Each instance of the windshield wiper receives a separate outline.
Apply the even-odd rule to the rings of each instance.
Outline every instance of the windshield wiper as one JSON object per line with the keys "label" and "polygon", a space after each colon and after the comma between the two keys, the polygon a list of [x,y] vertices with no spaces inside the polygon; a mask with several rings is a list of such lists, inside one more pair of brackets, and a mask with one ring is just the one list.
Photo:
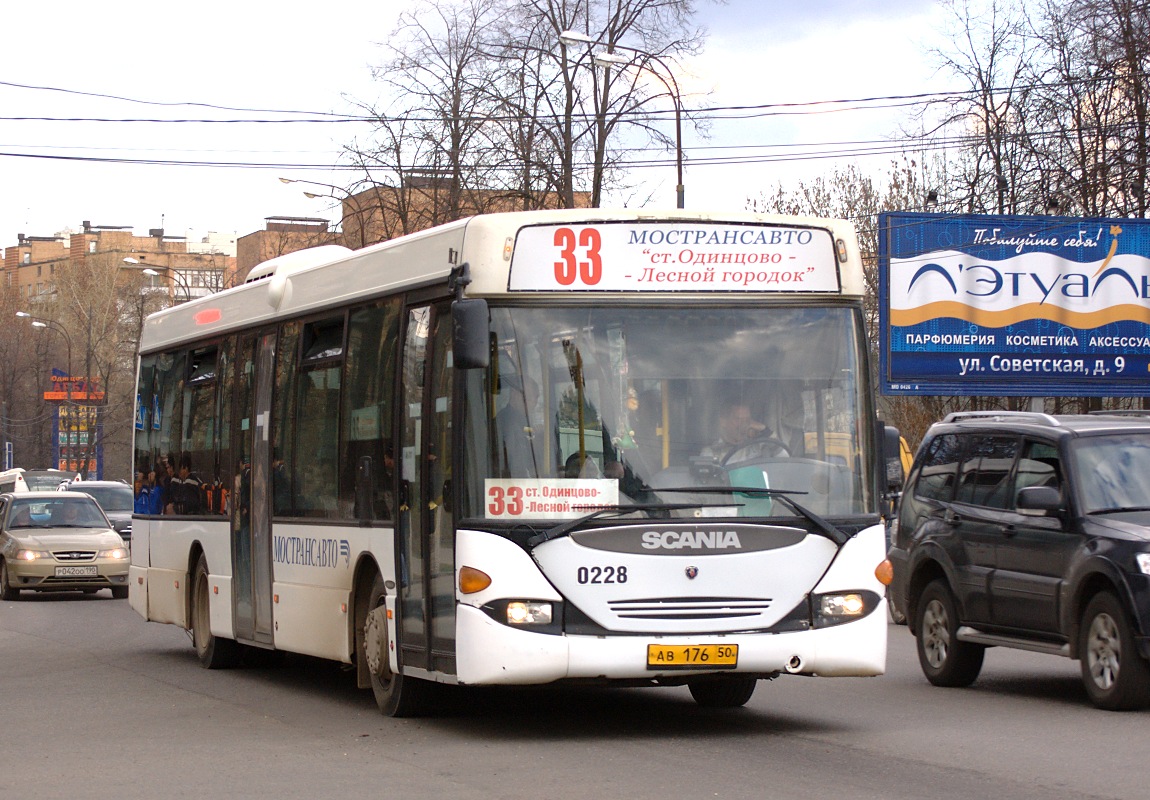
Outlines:
{"label": "windshield wiper", "polygon": [[709,507],[705,504],[695,503],[651,503],[621,506],[617,505],[600,507],[581,517],[565,521],[529,538],[527,542],[528,547],[532,549],[542,543],[565,536],[592,519],[611,513],[621,514],[634,511],[675,510]]}
{"label": "windshield wiper", "polygon": [[1087,513],[1090,515],[1104,515],[1116,513],[1131,512],[1139,512],[1150,511],[1150,506],[1130,506],[1128,507],[1118,507],[1094,510]]}
{"label": "windshield wiper", "polygon": [[654,492],[661,492],[707,494],[742,494],[777,499],[790,509],[810,522],[816,532],[829,539],[840,547],[850,540],[851,536],[812,511],[791,498],[790,495],[807,493],[802,491],[771,489],[758,487],[716,486],[661,488],[655,489],[645,485],[644,489]]}

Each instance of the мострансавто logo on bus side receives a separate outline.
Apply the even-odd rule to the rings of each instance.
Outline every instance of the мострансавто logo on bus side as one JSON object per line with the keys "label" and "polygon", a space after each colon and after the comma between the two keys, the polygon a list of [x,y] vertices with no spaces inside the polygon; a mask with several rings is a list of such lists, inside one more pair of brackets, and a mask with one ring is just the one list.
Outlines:
{"label": "\u043c\u043e\u0441\u0442\u0440\u0430\u043d\u0441\u0430\u0432\u0442\u043e logo on bus side", "polygon": [[327,568],[336,568],[341,565],[348,568],[350,561],[350,544],[346,539],[288,536],[273,536],[273,562],[288,565]]}

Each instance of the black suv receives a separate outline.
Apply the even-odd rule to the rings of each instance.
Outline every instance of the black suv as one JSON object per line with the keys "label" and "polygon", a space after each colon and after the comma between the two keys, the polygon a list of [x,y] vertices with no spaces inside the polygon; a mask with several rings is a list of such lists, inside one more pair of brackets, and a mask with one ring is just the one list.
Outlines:
{"label": "black suv", "polygon": [[967,686],[977,678],[987,646],[1004,646],[1080,659],[1084,686],[1095,705],[1110,710],[1150,706],[1150,416],[1124,415],[1053,416],[1026,412],[972,412],[951,414],[927,432],[901,500],[889,558],[894,572],[889,594],[895,610],[906,615],[926,678],[937,686]]}

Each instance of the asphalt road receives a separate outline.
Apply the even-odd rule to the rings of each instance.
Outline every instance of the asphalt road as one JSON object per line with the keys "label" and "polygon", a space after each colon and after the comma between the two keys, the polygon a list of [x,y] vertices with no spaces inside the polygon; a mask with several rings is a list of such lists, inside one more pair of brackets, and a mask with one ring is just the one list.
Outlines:
{"label": "asphalt road", "polygon": [[183,630],[146,622],[106,591],[95,595],[32,595],[0,606],[0,797],[45,800],[196,798],[436,798],[562,800],[566,798],[805,798],[994,798],[1145,798],[1150,769],[1147,753],[1149,712],[1117,714],[1092,709],[1079,683],[1077,663],[1048,656],[1001,650],[989,651],[981,678],[968,690],[932,688],[919,673],[912,638],[903,627],[891,626],[887,675],[868,679],[783,678],[760,685],[746,709],[707,712],[695,706],[686,689],[456,691],[431,718],[395,720],[379,716],[369,693],[355,689],[352,674],[329,662],[291,656],[278,665],[212,672],[200,668]]}

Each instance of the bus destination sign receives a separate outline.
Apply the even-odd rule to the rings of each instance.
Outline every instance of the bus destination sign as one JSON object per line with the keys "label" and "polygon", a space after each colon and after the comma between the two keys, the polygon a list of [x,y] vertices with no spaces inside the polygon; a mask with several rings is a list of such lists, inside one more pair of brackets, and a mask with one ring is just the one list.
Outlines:
{"label": "bus destination sign", "polygon": [[528,226],[519,230],[511,260],[509,291],[773,292],[839,292],[840,282],[834,242],[830,232],[820,228],[749,224],[694,222],[648,223],[624,222]]}

